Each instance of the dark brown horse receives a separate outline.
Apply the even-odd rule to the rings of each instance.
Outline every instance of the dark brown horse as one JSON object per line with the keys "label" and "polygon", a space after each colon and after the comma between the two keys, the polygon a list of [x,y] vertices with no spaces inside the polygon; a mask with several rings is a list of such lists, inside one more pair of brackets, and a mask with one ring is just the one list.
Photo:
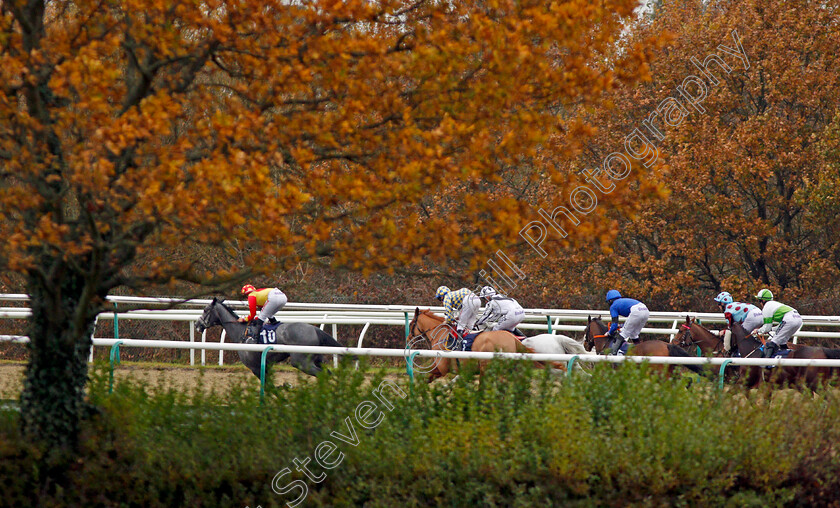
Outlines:
{"label": "dark brown horse", "polygon": [[[775,367],[771,369],[760,366],[741,366],[742,376],[746,375],[746,386],[751,389],[763,381],[770,380],[781,386],[796,385],[803,384],[814,392],[820,384],[824,384],[833,378],[840,376],[840,367],[817,367],[811,366],[805,367],[793,366]],[[761,358],[760,350],[761,342],[755,336],[747,334],[745,330],[740,324],[736,323],[732,328],[733,351],[737,351],[744,358]],[[791,351],[787,357],[789,359],[840,359],[840,349],[834,349],[818,347],[791,345]]]}
{"label": "dark brown horse", "polygon": [[685,350],[690,354],[696,356],[722,356],[724,353],[723,337],[707,329],[686,315],[686,322],[681,325],[681,329],[670,342]]}
{"label": "dark brown horse", "polygon": [[[656,356],[689,357],[690,355],[675,345],[658,340],[648,340],[629,346],[627,356]],[[588,316],[588,322],[585,330],[584,347],[591,352],[594,348],[594,352],[601,355],[609,340],[606,334],[609,328],[599,317]],[[673,371],[674,365],[651,365],[651,368],[669,373]],[[702,368],[697,365],[681,365],[697,374],[703,374]]]}
{"label": "dark brown horse", "polygon": [[[447,345],[453,341],[453,328],[449,325],[444,323],[444,319],[427,310],[416,308],[414,317],[409,326],[409,335],[414,338],[425,338],[434,350],[448,350]],[[529,353],[534,352],[521,344],[512,333],[505,331],[489,331],[480,333],[475,339],[472,346],[472,351],[479,352],[510,352]],[[456,371],[460,362],[454,359],[436,358],[430,365],[428,382],[447,375],[450,370]],[[480,372],[483,372],[488,360],[478,361]],[[467,360],[462,363],[471,362]]]}

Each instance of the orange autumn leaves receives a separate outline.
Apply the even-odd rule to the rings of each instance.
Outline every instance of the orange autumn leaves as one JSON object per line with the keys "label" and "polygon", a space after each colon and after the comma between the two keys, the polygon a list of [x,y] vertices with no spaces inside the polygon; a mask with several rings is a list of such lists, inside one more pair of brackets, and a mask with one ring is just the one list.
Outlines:
{"label": "orange autumn leaves", "polygon": [[[327,254],[334,264],[360,270],[384,269],[446,258],[475,259],[517,237],[528,205],[490,185],[501,173],[525,163],[549,177],[559,172],[553,160],[576,150],[583,127],[576,115],[560,114],[574,105],[593,104],[603,91],[644,76],[650,55],[643,44],[617,58],[607,57],[636,1],[502,2],[351,1],[316,2],[128,1],[112,4],[97,2],[52,2],[32,7],[13,1],[0,5],[0,110],[1,234],[10,241],[0,264],[25,273],[58,259],[90,274],[98,292],[123,283],[141,284],[178,277],[196,281],[229,274],[202,271],[187,247],[226,246],[244,243],[260,246],[246,264],[268,269]],[[172,260],[164,256],[175,248],[188,254]]]}

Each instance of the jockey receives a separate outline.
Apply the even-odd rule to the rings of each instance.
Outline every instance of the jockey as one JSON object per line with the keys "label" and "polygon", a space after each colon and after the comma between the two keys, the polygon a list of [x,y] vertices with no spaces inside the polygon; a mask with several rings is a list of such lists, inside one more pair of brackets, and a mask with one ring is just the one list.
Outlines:
{"label": "jockey", "polygon": [[436,291],[435,298],[443,302],[445,318],[444,324],[455,325],[458,335],[462,336],[470,332],[473,328],[477,319],[478,311],[481,305],[481,301],[473,292],[466,288],[464,288],[454,291],[445,286],[440,286]]}
{"label": "jockey", "polygon": [[497,293],[493,287],[489,286],[485,286],[480,290],[479,297],[486,299],[487,303],[484,313],[477,321],[476,326],[480,326],[486,322],[489,324],[493,323],[491,330],[505,330],[517,335],[514,328],[523,321],[525,317],[525,311],[517,301],[509,297]]}
{"label": "jockey", "polygon": [[[246,343],[258,343],[263,324],[284,307],[288,300],[285,294],[279,288],[262,288],[258,290],[252,284],[247,284],[241,288],[241,294],[247,296],[250,313],[248,317],[243,317],[239,318],[239,322],[249,322],[247,333]],[[260,312],[258,318],[256,313],[259,308]]]}
{"label": "jockey", "polygon": [[729,351],[731,347],[731,331],[729,328],[735,323],[740,323],[748,335],[763,325],[764,321],[763,315],[761,309],[751,304],[738,302],[734,302],[730,293],[726,292],[722,292],[713,299],[718,304],[727,322],[727,328],[724,333],[724,350]]}
{"label": "jockey", "polygon": [[765,343],[763,358],[772,358],[778,350],[782,346],[801,329],[803,324],[802,319],[798,311],[773,299],[773,293],[767,289],[762,289],[757,293],[756,298],[763,302],[763,309],[764,325],[757,331],[760,335],[771,331],[775,332],[773,337]]}
{"label": "jockey", "polygon": [[[608,333],[610,340],[609,346],[612,354],[617,354],[623,345],[625,341],[639,342],[639,333],[646,323],[649,317],[649,311],[645,305],[639,301],[631,298],[623,298],[618,290],[612,289],[606,293],[606,300],[610,307],[610,312],[612,320]],[[627,318],[620,332],[618,332],[618,316],[625,316]]]}

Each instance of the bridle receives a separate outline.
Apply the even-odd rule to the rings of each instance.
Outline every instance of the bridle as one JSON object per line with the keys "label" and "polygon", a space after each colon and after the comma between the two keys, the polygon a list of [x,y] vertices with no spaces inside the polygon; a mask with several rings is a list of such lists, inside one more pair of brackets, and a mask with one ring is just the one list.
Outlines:
{"label": "bridle", "polygon": [[[594,319],[587,324],[586,331],[584,339],[584,346],[588,351],[592,351],[596,349],[595,339],[604,338],[608,336],[604,334],[595,335],[592,331],[592,325],[595,324],[598,328],[603,330],[603,328],[598,324],[598,320]],[[595,352],[597,353],[597,349]]]}
{"label": "bridle", "polygon": [[[703,349],[700,347],[701,341],[695,339],[691,332],[691,325],[695,324],[693,321],[689,324],[681,324],[681,328],[683,329],[682,336],[677,344],[680,347],[684,348],[697,347],[698,349],[698,356],[700,356],[699,352]],[[711,349],[713,352],[718,350],[718,347],[723,344],[723,337],[718,336],[717,340]]]}
{"label": "bridle", "polygon": [[[238,319],[234,318],[226,321],[218,310],[216,305],[220,305],[225,306],[220,302],[214,302],[211,307],[215,312],[215,316],[218,320],[220,325],[230,324],[239,322]],[[205,329],[209,328],[211,326],[206,322],[204,314],[196,320],[197,324]]]}
{"label": "bridle", "polygon": [[[427,334],[429,330],[417,332],[418,322],[420,314],[418,312],[409,324],[409,337],[412,344],[417,339],[422,337],[429,343],[432,349],[442,341],[440,339],[432,340]],[[443,340],[443,349],[447,350],[448,341],[450,334],[450,330],[442,324],[435,328],[435,330],[443,326],[446,330],[446,334]]]}

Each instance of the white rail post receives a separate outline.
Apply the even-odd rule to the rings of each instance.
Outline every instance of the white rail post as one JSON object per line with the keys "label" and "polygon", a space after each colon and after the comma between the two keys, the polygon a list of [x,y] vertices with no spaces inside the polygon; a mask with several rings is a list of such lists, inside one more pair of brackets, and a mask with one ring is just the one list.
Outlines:
{"label": "white rail post", "polygon": [[[332,335],[335,340],[338,341],[337,328],[337,323],[333,323],[332,326]],[[333,355],[334,362],[334,367],[338,367],[339,357],[339,355]]]}
{"label": "white rail post", "polygon": [[[223,364],[223,360],[224,350],[219,350],[219,365],[222,366]],[[224,341],[226,334],[226,330],[223,329],[221,333],[220,339],[220,343],[224,343]]]}
{"label": "white rail post", "polygon": [[[190,342],[195,342],[195,322],[190,320]],[[195,361],[195,349],[190,348],[190,365],[194,367]]]}
{"label": "white rail post", "polygon": [[[678,322],[679,321],[675,319],[672,324],[672,329],[677,329]],[[669,343],[674,340],[675,334],[672,333],[669,337]]]}
{"label": "white rail post", "polygon": [[[367,322],[364,326],[362,331],[361,331],[357,347],[360,348],[362,347],[363,340],[366,333],[370,325],[370,322]],[[356,360],[355,364],[355,368],[358,369],[358,360]]]}
{"label": "white rail post", "polygon": [[[201,366],[205,366],[206,354],[206,349],[202,348],[201,351]],[[206,342],[206,332],[207,330],[205,329],[201,337],[201,341],[204,345]],[[194,327],[194,322],[191,321],[191,326]]]}

